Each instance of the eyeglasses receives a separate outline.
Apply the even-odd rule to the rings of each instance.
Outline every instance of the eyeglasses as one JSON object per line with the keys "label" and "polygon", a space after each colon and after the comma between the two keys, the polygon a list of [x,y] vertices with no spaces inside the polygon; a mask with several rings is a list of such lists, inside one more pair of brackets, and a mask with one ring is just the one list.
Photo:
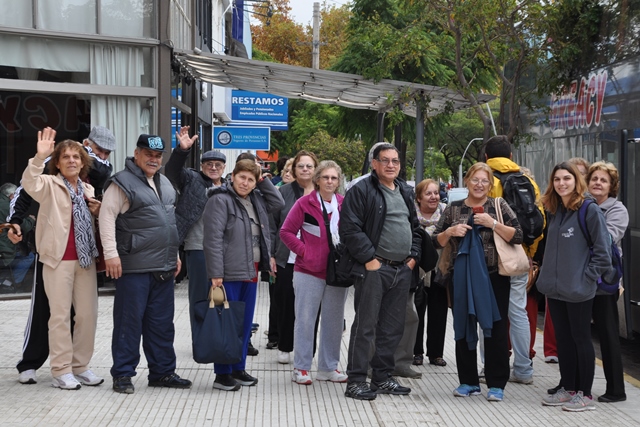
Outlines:
{"label": "eyeglasses", "polygon": [[490,181],[485,179],[486,180],[481,180],[477,178],[473,178],[469,181],[474,185],[482,184],[480,185],[485,186],[486,186],[490,184]]}
{"label": "eyeglasses", "polygon": [[315,168],[316,167],[312,164],[297,164],[296,168],[301,169],[309,169],[311,170]]}
{"label": "eyeglasses", "polygon": [[383,159],[374,159],[377,161],[381,163],[385,166],[387,166],[390,164],[391,164],[395,167],[400,165],[400,161],[398,158],[390,159],[385,158]]}
{"label": "eyeglasses", "polygon": [[225,166],[225,164],[220,162],[205,162],[201,164],[203,165],[202,166],[209,168],[216,169],[223,169]]}
{"label": "eyeglasses", "polygon": [[338,181],[339,179],[339,177],[333,176],[321,176],[320,178],[326,181]]}

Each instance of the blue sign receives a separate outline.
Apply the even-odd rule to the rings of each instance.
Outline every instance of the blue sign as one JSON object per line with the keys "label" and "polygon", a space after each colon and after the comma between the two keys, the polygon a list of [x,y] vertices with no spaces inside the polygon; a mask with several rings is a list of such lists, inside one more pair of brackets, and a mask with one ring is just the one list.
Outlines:
{"label": "blue sign", "polygon": [[270,150],[270,127],[252,127],[222,126],[213,126],[213,148],[218,149],[262,150],[266,151]]}
{"label": "blue sign", "polygon": [[288,99],[286,98],[263,93],[234,90],[232,92],[232,123],[240,122],[244,125],[268,126],[275,130],[288,130]]}

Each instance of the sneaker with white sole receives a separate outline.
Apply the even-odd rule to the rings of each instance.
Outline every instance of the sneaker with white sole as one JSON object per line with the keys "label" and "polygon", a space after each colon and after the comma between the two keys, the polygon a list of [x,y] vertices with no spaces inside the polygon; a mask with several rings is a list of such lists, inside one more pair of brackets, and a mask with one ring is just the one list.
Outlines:
{"label": "sneaker with white sole", "polygon": [[462,384],[453,390],[453,395],[457,397],[466,397],[479,395],[481,392],[481,388],[476,385],[472,385]]}
{"label": "sneaker with white sole", "polygon": [[290,362],[290,353],[288,352],[278,351],[277,359],[279,364],[289,364]]}
{"label": "sneaker with white sole", "polygon": [[561,406],[571,401],[575,397],[571,393],[567,391],[562,387],[554,394],[546,397],[542,399],[542,405],[547,406]]}
{"label": "sneaker with white sole", "polygon": [[68,390],[77,390],[81,388],[81,384],[78,382],[72,373],[67,373],[53,378],[52,385],[54,387],[63,389]]}
{"label": "sneaker with white sole", "polygon": [[79,380],[82,385],[92,386],[96,386],[101,384],[104,382],[104,378],[96,376],[90,369],[74,376]]}
{"label": "sneaker with white sole", "polygon": [[344,374],[337,370],[332,371],[318,371],[316,379],[320,381],[327,381],[339,383],[346,383],[348,380],[348,376]]}
{"label": "sneaker with white sole", "polygon": [[545,363],[550,363],[557,364],[558,362],[558,357],[556,356],[546,356],[545,359]]}
{"label": "sneaker with white sole", "polygon": [[511,382],[529,385],[533,383],[534,382],[533,377],[523,378],[518,377],[514,374],[512,373],[508,381]]}
{"label": "sneaker with white sole", "polygon": [[31,369],[20,372],[18,380],[21,384],[37,384],[36,370],[32,369]]}
{"label": "sneaker with white sole", "polygon": [[582,391],[580,391],[575,394],[570,402],[565,403],[561,408],[565,411],[574,412],[579,412],[591,410],[596,410],[592,397],[584,396]]}
{"label": "sneaker with white sole", "polygon": [[296,368],[295,367],[292,373],[292,381],[298,384],[304,385],[308,385],[312,384],[312,381],[308,371],[306,370],[300,370]]}

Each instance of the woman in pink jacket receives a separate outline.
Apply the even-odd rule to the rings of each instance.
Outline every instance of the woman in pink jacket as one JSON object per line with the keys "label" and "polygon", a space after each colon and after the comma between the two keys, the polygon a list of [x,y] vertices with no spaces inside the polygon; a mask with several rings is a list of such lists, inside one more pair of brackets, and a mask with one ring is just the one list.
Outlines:
{"label": "woman in pink jacket", "polygon": [[[280,231],[280,238],[287,247],[297,255],[294,267],[293,283],[295,295],[294,362],[292,381],[299,384],[310,385],[312,381],[309,373],[313,359],[314,329],[317,316],[320,309],[320,343],[318,349],[318,372],[316,379],[321,381],[346,382],[348,377],[337,370],[343,326],[344,310],[347,288],[327,286],[325,281],[330,238],[336,246],[339,242],[338,228],[340,209],[343,197],[336,193],[342,180],[341,168],[334,161],[323,161],[316,167],[313,178],[315,190],[297,201],[289,213]],[[323,204],[329,220],[329,233],[327,233],[323,212]]]}

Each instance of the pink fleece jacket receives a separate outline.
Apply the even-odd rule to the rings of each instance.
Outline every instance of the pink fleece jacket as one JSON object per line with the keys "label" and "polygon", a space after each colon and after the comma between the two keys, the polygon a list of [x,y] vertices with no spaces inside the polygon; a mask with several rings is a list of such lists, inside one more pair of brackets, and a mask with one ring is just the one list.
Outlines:
{"label": "pink fleece jacket", "polygon": [[[322,210],[317,198],[317,191],[302,197],[294,204],[280,230],[280,237],[283,243],[293,252],[297,255],[293,270],[322,279],[326,279],[326,269],[329,250],[327,233]],[[339,210],[342,204],[343,196],[336,194]],[[301,238],[296,238],[299,230]]]}

